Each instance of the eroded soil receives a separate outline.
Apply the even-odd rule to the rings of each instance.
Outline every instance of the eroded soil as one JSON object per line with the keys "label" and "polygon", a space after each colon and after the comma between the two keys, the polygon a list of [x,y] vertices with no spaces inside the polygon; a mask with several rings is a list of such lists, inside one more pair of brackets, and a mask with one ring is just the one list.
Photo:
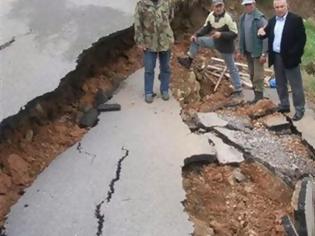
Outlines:
{"label": "eroded soil", "polygon": [[242,163],[240,167],[224,166],[220,166],[213,164],[206,166],[197,166],[186,168],[183,174],[184,178],[183,185],[187,195],[187,199],[184,204],[191,217],[191,219],[195,224],[194,236],[209,235],[269,235],[285,235],[281,223],[281,218],[285,215],[292,214],[291,202],[292,190],[278,178],[261,165],[253,163]]}

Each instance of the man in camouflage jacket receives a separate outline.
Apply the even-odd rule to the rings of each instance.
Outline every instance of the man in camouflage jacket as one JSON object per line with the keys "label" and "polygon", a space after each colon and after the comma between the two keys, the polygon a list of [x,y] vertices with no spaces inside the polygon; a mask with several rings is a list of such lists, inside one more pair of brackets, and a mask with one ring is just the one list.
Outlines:
{"label": "man in camouflage jacket", "polygon": [[156,65],[156,60],[159,56],[160,68],[160,73],[159,77],[161,82],[160,87],[161,96],[163,100],[168,100],[169,96],[168,91],[171,71],[170,70],[170,49],[174,41],[173,32],[170,25],[170,21],[172,14],[170,4],[167,0],[140,0],[136,6],[134,18],[135,37],[135,42],[140,49],[144,51],[144,66],[145,70],[144,77],[145,102],[152,103],[153,99],[154,70]]}
{"label": "man in camouflage jacket", "polygon": [[188,69],[189,69],[195,56],[200,48],[214,48],[218,50],[221,54],[225,62],[230,74],[231,80],[234,90],[233,94],[233,98],[242,98],[242,90],[238,68],[236,66],[234,60],[234,53],[235,49],[234,42],[237,37],[238,31],[236,22],[232,18],[229,13],[225,11],[225,6],[223,0],[212,0],[212,10],[208,16],[202,28],[194,34],[191,38],[192,43],[186,57],[178,58],[178,62],[183,66]]}

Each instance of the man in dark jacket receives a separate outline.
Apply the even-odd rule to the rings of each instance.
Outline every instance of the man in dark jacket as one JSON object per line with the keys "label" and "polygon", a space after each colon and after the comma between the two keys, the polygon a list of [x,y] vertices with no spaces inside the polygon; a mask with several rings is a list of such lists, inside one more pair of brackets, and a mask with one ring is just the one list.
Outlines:
{"label": "man in dark jacket", "polygon": [[213,11],[211,11],[206,20],[204,26],[191,37],[191,41],[192,41],[187,57],[178,58],[178,62],[183,66],[188,69],[189,69],[192,63],[193,59],[196,55],[199,48],[214,48],[218,50],[221,54],[224,60],[229,71],[231,77],[231,81],[234,88],[234,96],[238,97],[242,96],[242,90],[239,73],[234,61],[234,50],[235,52],[234,42],[237,37],[238,31],[236,22],[232,18],[225,10],[225,8],[223,0],[212,0],[212,7]]}
{"label": "man in dark jacket", "polygon": [[293,101],[295,109],[295,113],[291,120],[296,121],[300,120],[304,115],[305,99],[302,78],[300,68],[301,58],[304,52],[304,48],[306,41],[306,36],[305,29],[302,18],[288,11],[288,4],[286,0],[274,0],[274,8],[276,16],[270,19],[266,27],[259,29],[258,36],[264,38],[268,37],[269,66],[273,65],[275,73],[278,94],[280,102],[278,109],[279,112],[290,112],[290,105],[287,84],[289,80],[292,91]]}

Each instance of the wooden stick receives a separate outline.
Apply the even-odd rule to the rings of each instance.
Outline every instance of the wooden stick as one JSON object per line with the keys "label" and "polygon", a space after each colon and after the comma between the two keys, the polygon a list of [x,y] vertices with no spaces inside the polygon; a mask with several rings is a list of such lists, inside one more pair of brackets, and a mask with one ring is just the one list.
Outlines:
{"label": "wooden stick", "polygon": [[211,79],[211,76],[212,75],[216,76],[218,77],[221,75],[218,76],[218,74],[217,74],[213,72],[212,72],[211,75],[204,74],[204,77],[209,80],[214,84],[216,84],[217,80],[216,82],[212,77]]}
{"label": "wooden stick", "polygon": [[[218,58],[214,57],[211,57],[211,60],[222,63],[225,63],[223,59]],[[240,67],[248,69],[248,65],[241,63],[235,62],[235,65],[240,66]],[[274,72],[270,69],[264,68],[264,71],[268,73],[272,73]]]}
{"label": "wooden stick", "polygon": [[220,77],[217,82],[214,89],[214,91],[215,93],[217,89],[222,80],[223,77],[227,69],[227,67],[225,66],[223,71],[220,76]]}

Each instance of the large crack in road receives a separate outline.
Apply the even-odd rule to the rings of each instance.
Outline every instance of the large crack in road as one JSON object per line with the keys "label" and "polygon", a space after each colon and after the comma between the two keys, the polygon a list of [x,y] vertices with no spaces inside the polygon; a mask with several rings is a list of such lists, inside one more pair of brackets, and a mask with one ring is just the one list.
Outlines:
{"label": "large crack in road", "polygon": [[107,204],[109,204],[115,192],[115,185],[120,179],[120,177],[122,169],[122,164],[125,159],[129,156],[129,150],[124,147],[123,147],[120,149],[126,153],[118,160],[116,169],[115,174],[115,176],[111,181],[109,185],[109,190],[108,190],[106,199],[102,200],[99,204],[97,204],[95,211],[95,216],[97,219],[98,226],[96,235],[99,236],[101,236],[103,232],[103,230],[105,219],[105,213],[102,214],[102,207],[106,201]]}

